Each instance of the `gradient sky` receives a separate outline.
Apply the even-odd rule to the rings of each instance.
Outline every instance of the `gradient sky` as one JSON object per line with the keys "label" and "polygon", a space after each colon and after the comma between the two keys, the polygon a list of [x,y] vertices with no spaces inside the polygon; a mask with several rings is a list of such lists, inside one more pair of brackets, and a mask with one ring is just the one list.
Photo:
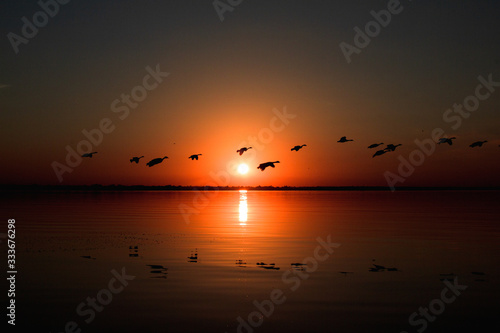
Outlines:
{"label": "gradient sky", "polygon": [[[442,128],[446,135],[457,137],[453,146],[441,145],[399,186],[500,186],[500,91],[500,87],[481,103],[478,109],[454,129],[442,118],[445,111],[475,92],[480,74],[500,83],[500,2],[487,0],[401,1],[402,10],[348,64],[339,46],[342,42],[353,44],[356,26],[362,28],[373,19],[370,12],[386,9],[389,1],[281,1],[247,0],[224,14],[224,21],[220,20],[212,1],[76,1],[60,6],[59,12],[15,53],[7,34],[22,35],[23,16],[32,22],[34,14],[41,10],[36,1],[7,0],[1,3],[0,115],[2,128],[0,184],[96,184],[195,185],[386,186],[386,170],[397,175],[401,157],[407,159],[418,147],[414,140],[427,140],[435,128]],[[99,152],[91,159],[85,159],[59,180],[53,169],[53,161],[66,165],[67,145],[75,149],[85,137],[81,131],[96,129],[104,118],[110,119],[114,127],[93,150]],[[148,67],[157,67],[170,74],[122,120],[122,112],[113,112],[112,103],[142,84]],[[378,142],[404,144],[395,151],[375,158],[368,145]],[[249,164],[251,171],[245,176],[234,174],[228,166],[231,162]],[[249,142],[249,137],[256,137],[258,148],[240,157],[235,151]],[[285,109],[295,116],[284,128],[272,119]],[[257,170],[259,162],[281,160],[275,169]],[[150,168],[144,165],[151,158],[169,156],[163,163]],[[482,148],[468,148],[471,142],[489,140]],[[342,144],[336,142],[343,135],[356,141]],[[139,164],[128,162],[131,157],[145,155]],[[289,150],[297,144],[308,144],[297,153]],[[199,161],[190,161],[187,156],[203,153]]]}

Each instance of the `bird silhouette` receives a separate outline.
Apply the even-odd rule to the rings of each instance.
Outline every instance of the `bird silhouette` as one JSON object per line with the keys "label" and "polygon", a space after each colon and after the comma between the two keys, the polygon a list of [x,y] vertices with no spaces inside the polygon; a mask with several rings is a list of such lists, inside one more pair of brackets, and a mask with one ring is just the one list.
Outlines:
{"label": "bird silhouette", "polygon": [[355,141],[351,139],[346,139],[346,136],[344,136],[340,138],[341,139],[336,142],[341,143],[343,143],[351,141]]}
{"label": "bird silhouette", "polygon": [[397,147],[403,145],[401,144],[396,144],[398,145],[390,144],[383,150],[391,151],[395,151],[395,150]]}
{"label": "bird silhouette", "polygon": [[135,162],[136,164],[140,162],[138,161],[145,156],[141,156],[139,157],[134,157],[130,159],[131,164],[133,162]]}
{"label": "bird silhouette", "polygon": [[297,145],[292,148],[291,147],[291,151],[298,151],[303,147],[308,145],[304,144],[302,145]]}
{"label": "bird silhouette", "polygon": [[482,147],[483,144],[487,142],[488,141],[478,141],[473,143],[468,147],[473,147],[471,148],[478,147]]}
{"label": "bird silhouette", "polygon": [[276,161],[272,162],[268,162],[262,163],[256,168],[259,169],[262,171],[263,171],[268,167],[276,168],[275,167],[274,163],[280,163],[279,161]]}
{"label": "bird silhouette", "polygon": [[440,138],[438,142],[438,144],[449,143],[447,144],[451,145],[453,144],[452,140],[456,139],[456,137],[452,137],[450,138]]}
{"label": "bird silhouette", "polygon": [[241,148],[235,152],[239,153],[240,156],[245,152],[250,149],[252,149],[252,147],[243,147]]}
{"label": "bird silhouette", "polygon": [[162,162],[164,158],[165,159],[168,159],[168,157],[166,156],[162,158],[156,158],[150,161],[146,164],[149,167],[151,167]]}
{"label": "bird silhouette", "polygon": [[80,155],[83,157],[87,157],[92,158],[92,155],[98,153],[96,152],[89,152],[91,153],[87,153]]}
{"label": "bird silhouette", "polygon": [[383,143],[379,143],[377,144],[373,144],[367,147],[371,149],[374,148],[375,148],[379,146],[385,144]]}
{"label": "bird silhouette", "polygon": [[188,157],[189,158],[192,160],[196,160],[194,159],[198,160],[198,156],[200,156],[203,154],[194,154]]}
{"label": "bird silhouette", "polygon": [[377,156],[382,155],[388,151],[386,150],[379,150],[371,157],[373,158]]}

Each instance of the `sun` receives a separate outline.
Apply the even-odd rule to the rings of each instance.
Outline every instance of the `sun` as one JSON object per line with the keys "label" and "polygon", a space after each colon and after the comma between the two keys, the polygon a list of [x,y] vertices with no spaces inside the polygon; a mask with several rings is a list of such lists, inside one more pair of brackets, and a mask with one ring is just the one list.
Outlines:
{"label": "sun", "polygon": [[239,174],[243,174],[241,175],[248,173],[249,169],[248,165],[243,163],[244,164],[240,164],[237,169]]}

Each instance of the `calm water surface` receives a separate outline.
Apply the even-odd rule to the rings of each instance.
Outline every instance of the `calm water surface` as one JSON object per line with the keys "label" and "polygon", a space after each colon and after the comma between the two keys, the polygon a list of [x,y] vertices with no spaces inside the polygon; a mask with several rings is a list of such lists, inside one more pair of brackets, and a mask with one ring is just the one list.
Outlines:
{"label": "calm water surface", "polygon": [[[14,194],[3,197],[2,216],[16,219],[18,281],[16,286],[17,322],[16,329],[26,327],[49,332],[64,332],[67,325],[83,332],[402,332],[455,332],[466,329],[477,331],[489,325],[496,325],[499,290],[500,227],[499,192],[378,192],[228,191],[210,192],[206,200],[191,192],[152,192],[73,192]],[[467,286],[466,290],[444,292],[448,303],[442,300],[442,292],[447,286],[442,279],[451,279],[449,283]],[[124,273],[130,277],[122,285],[113,272],[118,275]],[[426,317],[421,313],[408,320],[413,313],[431,307]],[[188,206],[197,210],[188,216],[180,211]],[[290,263],[304,263],[308,265],[294,266]]]}

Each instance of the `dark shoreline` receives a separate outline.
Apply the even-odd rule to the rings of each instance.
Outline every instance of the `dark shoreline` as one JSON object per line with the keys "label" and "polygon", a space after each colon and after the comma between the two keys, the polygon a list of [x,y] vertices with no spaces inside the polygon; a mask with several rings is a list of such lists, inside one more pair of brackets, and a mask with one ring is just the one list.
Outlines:
{"label": "dark shoreline", "polygon": [[[264,191],[391,191],[391,188],[384,186],[300,186],[296,187],[290,186],[223,186],[216,187],[212,186],[185,186],[167,185],[157,186],[135,185],[103,185],[95,184],[93,185],[0,185],[0,193],[5,192],[39,192],[54,191],[58,192],[63,191],[234,191],[239,190]],[[396,187],[394,191],[500,191],[500,187]]]}

